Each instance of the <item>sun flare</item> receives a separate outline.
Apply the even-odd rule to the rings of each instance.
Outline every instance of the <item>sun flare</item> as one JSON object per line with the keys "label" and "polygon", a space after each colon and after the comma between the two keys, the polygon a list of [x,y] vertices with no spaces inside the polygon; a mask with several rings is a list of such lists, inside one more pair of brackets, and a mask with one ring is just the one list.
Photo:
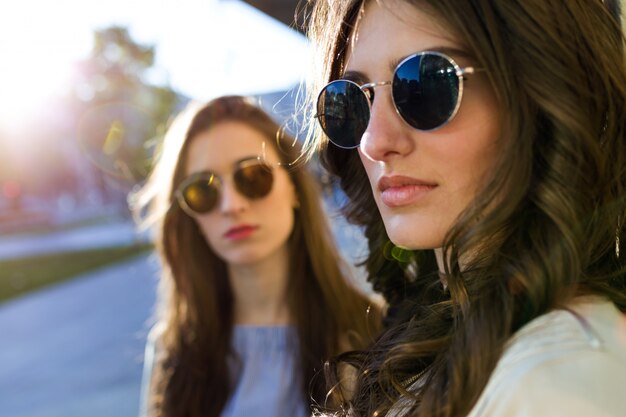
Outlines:
{"label": "sun flare", "polygon": [[46,13],[36,14],[28,13],[24,10],[13,10],[10,16],[4,15],[0,20],[0,127],[11,130],[21,128],[36,121],[31,120],[45,103],[46,99],[63,92],[69,85],[73,63],[84,53],[85,42],[82,36],[67,33],[62,21],[55,19],[42,20],[41,17]]}

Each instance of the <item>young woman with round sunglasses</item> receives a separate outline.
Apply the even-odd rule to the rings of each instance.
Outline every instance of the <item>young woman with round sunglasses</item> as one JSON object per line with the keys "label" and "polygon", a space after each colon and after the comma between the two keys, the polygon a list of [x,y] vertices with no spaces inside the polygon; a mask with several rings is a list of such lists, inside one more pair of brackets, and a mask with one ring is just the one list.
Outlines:
{"label": "young woman with round sunglasses", "polygon": [[227,95],[184,113],[174,123],[166,136],[160,158],[149,181],[137,197],[137,210],[149,204],[150,221],[156,221],[156,241],[163,267],[160,284],[158,322],[150,335],[146,355],[142,406],[144,415],[172,417],[209,416],[310,416],[310,401],[323,402],[325,393],[323,375],[317,375],[326,359],[348,349],[363,348],[379,329],[380,313],[347,279],[326,223],[316,185],[304,166],[292,163],[301,155],[296,142],[285,134],[278,135],[279,127],[269,116],[247,98]]}
{"label": "young woman with round sunglasses", "polygon": [[[311,83],[311,114],[319,122],[310,142],[350,198],[345,210],[349,219],[365,228],[370,251],[367,263],[369,278],[393,307],[393,322],[367,351],[341,355],[328,366],[331,391],[341,404],[332,416],[504,417],[555,416],[623,416],[626,410],[626,274],[624,253],[620,254],[626,208],[626,65],[618,2],[595,0],[386,0],[318,0],[313,7],[309,34],[317,47],[319,78]],[[340,388],[346,363],[355,367],[357,378],[348,393]]]}

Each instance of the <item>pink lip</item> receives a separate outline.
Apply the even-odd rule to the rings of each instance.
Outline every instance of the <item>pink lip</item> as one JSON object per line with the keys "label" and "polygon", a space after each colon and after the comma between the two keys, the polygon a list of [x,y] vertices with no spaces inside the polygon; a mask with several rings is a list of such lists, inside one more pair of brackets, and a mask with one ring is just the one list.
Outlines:
{"label": "pink lip", "polygon": [[380,192],[382,202],[390,208],[405,206],[415,203],[426,196],[438,186],[436,183],[404,176],[383,176],[378,183],[378,188]]}
{"label": "pink lip", "polygon": [[223,236],[228,239],[236,241],[245,239],[251,236],[258,228],[258,226],[243,224],[234,227],[228,230]]}

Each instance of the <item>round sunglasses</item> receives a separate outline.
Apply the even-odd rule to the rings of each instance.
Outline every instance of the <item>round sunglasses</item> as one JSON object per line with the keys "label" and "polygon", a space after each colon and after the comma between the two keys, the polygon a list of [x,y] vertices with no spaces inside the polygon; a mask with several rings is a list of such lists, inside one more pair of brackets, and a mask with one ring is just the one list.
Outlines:
{"label": "round sunglasses", "polygon": [[374,88],[391,85],[392,99],[396,111],[403,121],[413,128],[422,131],[431,131],[442,127],[452,120],[458,111],[463,93],[463,83],[465,75],[475,73],[474,67],[460,68],[452,58],[442,53],[433,51],[423,51],[411,55],[401,61],[395,69],[391,81],[374,82],[361,85],[351,80],[343,79],[332,81],[323,88],[318,96],[316,117],[322,129],[335,146],[346,149],[357,148],[369,122],[372,103],[374,99]]}
{"label": "round sunglasses", "polygon": [[[205,171],[191,175],[180,184],[175,193],[175,197],[185,212],[191,215],[208,213],[217,206],[223,181],[220,177],[213,173]],[[232,174],[233,182],[237,191],[242,195],[251,200],[263,198],[270,193],[274,181],[274,177],[271,166],[256,159],[252,159],[239,162]]]}

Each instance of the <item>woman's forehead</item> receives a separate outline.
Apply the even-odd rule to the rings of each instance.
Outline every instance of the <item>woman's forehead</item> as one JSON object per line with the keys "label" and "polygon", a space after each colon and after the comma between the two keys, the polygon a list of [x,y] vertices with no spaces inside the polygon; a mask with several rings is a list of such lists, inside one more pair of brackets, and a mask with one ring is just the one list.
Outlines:
{"label": "woman's forehead", "polygon": [[[416,52],[428,50],[461,49],[461,45],[446,27],[441,23],[439,19],[435,19],[433,13],[424,11],[409,3],[399,0],[394,0],[389,3],[369,2],[359,15],[350,39],[346,53],[344,71],[359,71],[369,77],[381,76],[381,73],[391,73],[397,64],[404,58]],[[376,72],[373,75],[367,72]]]}
{"label": "woman's forehead", "polygon": [[243,160],[259,158],[263,159],[270,163],[278,163],[279,159],[273,144],[269,143],[271,139],[262,133],[242,122],[229,122],[220,123],[210,129],[197,134],[191,141],[186,157],[187,174],[204,170],[209,170],[217,173],[230,171],[233,167]]}

